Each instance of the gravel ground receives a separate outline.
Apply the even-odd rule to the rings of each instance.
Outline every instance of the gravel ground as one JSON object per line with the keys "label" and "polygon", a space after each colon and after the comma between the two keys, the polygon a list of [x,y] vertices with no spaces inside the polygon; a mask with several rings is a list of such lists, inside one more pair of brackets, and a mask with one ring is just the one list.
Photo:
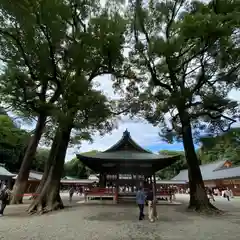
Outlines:
{"label": "gravel ground", "polygon": [[[41,216],[28,216],[24,211],[27,205],[17,206],[9,206],[6,210],[6,216],[0,219],[0,239],[8,240],[30,239],[35,240],[53,240],[57,239],[66,240],[74,239],[87,240],[145,240],[149,239],[162,240],[195,240],[193,239],[202,240],[231,240],[240,239],[240,200],[235,200],[230,202],[219,200],[216,201],[216,205],[224,210],[228,211],[224,216],[212,217],[199,216],[193,213],[187,213],[185,210],[185,204],[177,206],[162,205],[158,206],[159,221],[151,224],[148,220],[138,221],[138,209],[132,205],[119,205],[77,204],[76,202],[80,200],[76,196],[71,207],[68,207],[61,211]],[[187,201],[187,197],[180,197],[180,201],[184,203]]]}

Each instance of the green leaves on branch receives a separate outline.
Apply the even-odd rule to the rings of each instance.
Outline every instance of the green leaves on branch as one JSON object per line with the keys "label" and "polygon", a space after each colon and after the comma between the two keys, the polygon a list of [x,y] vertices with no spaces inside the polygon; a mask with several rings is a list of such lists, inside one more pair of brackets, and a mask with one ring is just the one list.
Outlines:
{"label": "green leaves on branch", "polygon": [[164,2],[155,0],[146,3],[140,0],[130,1],[129,8],[129,17],[132,23],[131,30],[131,37],[135,46],[129,54],[129,59],[132,71],[140,82],[133,84],[134,79],[128,83],[128,99],[138,99],[138,108],[135,107],[133,112],[146,119],[153,124],[167,129],[166,133],[181,136],[182,132],[183,122],[190,121],[194,130],[194,134],[198,135],[202,132],[225,131],[239,118],[239,104],[228,98],[229,91],[239,83],[239,37],[239,21],[240,5],[238,1],[213,1],[206,3],[199,1],[190,2],[182,0]]}
{"label": "green leaves on branch", "polygon": [[4,64],[3,72],[0,77],[1,102],[11,107],[12,111],[23,113],[27,116],[34,116],[43,115],[48,116],[54,126],[61,122],[63,126],[65,123],[74,122],[73,126],[83,134],[81,138],[90,139],[90,135],[98,129],[102,132],[112,130],[113,122],[107,120],[111,117],[111,105],[105,97],[94,89],[93,81],[96,77],[106,74],[117,75],[121,70],[124,59],[122,50],[125,40],[126,21],[115,8],[118,5],[114,4],[102,8],[99,1],[57,1],[53,0],[45,1],[33,0],[35,1],[21,1],[17,3],[10,1],[1,1],[0,6],[1,15],[0,24],[0,35],[1,57]]}

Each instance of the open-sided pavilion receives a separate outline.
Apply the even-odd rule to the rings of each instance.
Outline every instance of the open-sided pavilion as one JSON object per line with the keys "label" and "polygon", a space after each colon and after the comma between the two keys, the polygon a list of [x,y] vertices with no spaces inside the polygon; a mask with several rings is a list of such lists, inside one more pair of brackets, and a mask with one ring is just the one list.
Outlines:
{"label": "open-sided pavilion", "polygon": [[[99,152],[94,154],[78,154],[77,156],[79,160],[88,167],[99,174],[99,188],[94,188],[87,193],[88,196],[96,197],[103,196],[112,197],[117,202],[122,199],[126,198],[133,197],[135,189],[141,186],[147,189],[152,183],[155,195],[157,194],[156,189],[156,180],[155,173],[164,168],[169,166],[179,159],[179,156],[168,156],[159,154],[155,154],[149,151],[144,149],[140,146],[131,138],[130,133],[126,130],[123,134],[122,138],[115,144],[104,152]],[[130,187],[132,191],[128,192],[124,190],[126,186]],[[111,191],[109,190],[111,185],[113,187]]]}

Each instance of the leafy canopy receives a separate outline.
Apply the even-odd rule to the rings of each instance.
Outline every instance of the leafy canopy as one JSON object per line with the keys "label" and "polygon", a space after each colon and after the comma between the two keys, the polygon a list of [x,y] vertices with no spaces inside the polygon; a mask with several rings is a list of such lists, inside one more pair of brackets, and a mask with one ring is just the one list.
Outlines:
{"label": "leafy canopy", "polygon": [[206,3],[199,1],[188,2],[184,0],[164,1],[152,0],[148,2],[137,0],[129,2],[129,17],[130,21],[129,32],[129,37],[132,41],[133,48],[129,53],[129,62],[125,64],[135,73],[127,87],[128,99],[138,98],[138,103],[132,109],[132,114],[143,117],[153,124],[161,126],[163,135],[171,142],[176,135],[181,137],[183,124],[190,121],[196,135],[199,135],[202,131],[211,132],[226,130],[239,118],[239,104],[232,100],[228,99],[228,92],[238,83],[239,63],[239,20],[240,6],[239,1],[213,1]]}

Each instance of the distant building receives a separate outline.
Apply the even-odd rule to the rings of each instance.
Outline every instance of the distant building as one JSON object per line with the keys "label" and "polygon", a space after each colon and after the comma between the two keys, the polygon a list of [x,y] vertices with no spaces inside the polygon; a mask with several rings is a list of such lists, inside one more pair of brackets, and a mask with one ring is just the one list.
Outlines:
{"label": "distant building", "polygon": [[[201,165],[200,168],[205,186],[215,188],[213,187],[222,188],[227,188],[227,187],[233,191],[234,195],[240,196],[240,166],[233,166],[231,161],[228,161],[225,160],[221,161],[217,161],[212,163]],[[188,170],[181,170],[179,174],[172,179],[173,180],[186,181],[188,182]]]}
{"label": "distant building", "polygon": [[[39,184],[42,178],[43,174],[42,172],[38,172],[38,171],[31,170],[29,174],[28,183],[28,184],[25,190],[25,193],[34,193],[36,191]],[[16,175],[12,178],[15,180],[16,180],[18,175]]]}
{"label": "distant building", "polygon": [[98,174],[92,174],[90,175],[89,175],[88,179],[90,180],[99,181],[99,177]]}
{"label": "distant building", "polygon": [[68,176],[66,176],[61,179],[66,180],[75,180],[79,178]]}
{"label": "distant building", "polygon": [[6,181],[9,188],[13,187],[12,186],[12,178],[16,175],[10,172],[5,168],[5,164],[1,164],[0,162],[0,181]]}

